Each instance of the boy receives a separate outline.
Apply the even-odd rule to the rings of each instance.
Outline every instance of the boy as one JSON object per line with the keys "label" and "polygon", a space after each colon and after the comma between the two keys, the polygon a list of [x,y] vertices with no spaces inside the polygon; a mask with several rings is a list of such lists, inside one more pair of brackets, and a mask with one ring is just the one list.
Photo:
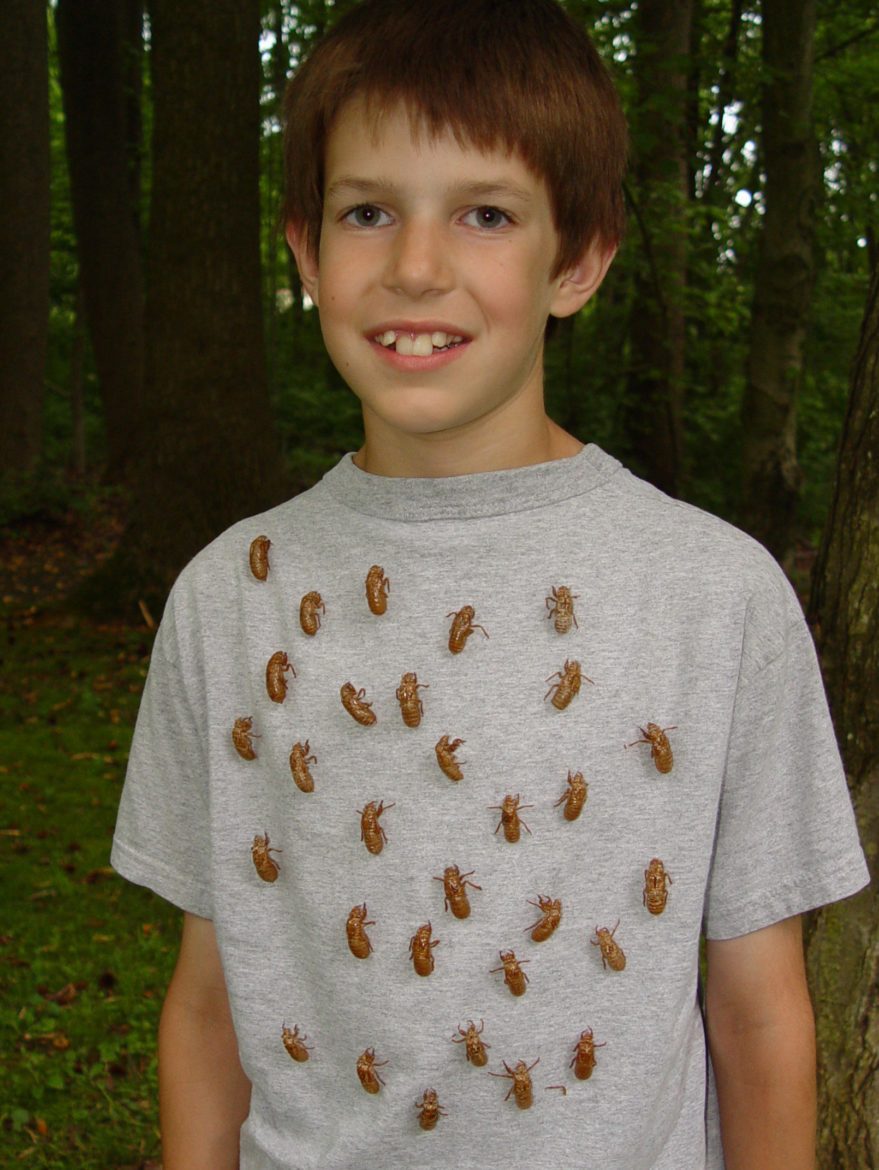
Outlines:
{"label": "boy", "polygon": [[[291,83],[287,103],[288,239],[320,318],[329,354],[363,405],[365,444],[307,493],[222,535],[182,573],[166,609],[139,718],[112,861],[186,911],[181,951],[161,1020],[160,1071],[165,1170],[463,1166],[702,1170],[811,1170],[814,1154],[814,1037],[797,914],[862,887],[866,876],[810,641],[792,590],[765,552],[739,532],[634,480],[613,458],[561,431],[543,412],[542,353],[547,317],[575,314],[599,288],[620,236],[625,132],[615,93],[589,42],[553,1],[368,0],[346,16]],[[724,1146],[719,1149],[698,992],[699,935],[707,935],[706,1019]]]}

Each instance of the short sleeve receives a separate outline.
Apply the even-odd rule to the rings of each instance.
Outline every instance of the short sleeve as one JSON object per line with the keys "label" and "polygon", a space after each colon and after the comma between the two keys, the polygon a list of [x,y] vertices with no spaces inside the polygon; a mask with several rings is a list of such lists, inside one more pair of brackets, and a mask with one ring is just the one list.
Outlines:
{"label": "short sleeve", "polygon": [[207,780],[198,696],[182,677],[179,659],[175,651],[175,625],[170,599],[165,618],[157,635],[135,729],[113,842],[111,863],[122,876],[151,890],[183,909],[203,917],[212,918],[212,899],[207,875],[211,872]]}
{"label": "short sleeve", "polygon": [[712,939],[733,938],[854,893],[869,881],[812,639],[797,603],[792,603],[771,661],[742,676],[736,697],[704,911],[705,934]]}

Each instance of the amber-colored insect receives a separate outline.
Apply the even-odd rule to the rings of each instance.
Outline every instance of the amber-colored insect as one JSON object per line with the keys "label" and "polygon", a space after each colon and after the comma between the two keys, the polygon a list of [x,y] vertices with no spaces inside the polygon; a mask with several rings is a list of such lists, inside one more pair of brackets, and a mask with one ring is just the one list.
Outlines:
{"label": "amber-colored insect", "polygon": [[356,722],[364,726],[370,726],[376,724],[377,718],[372,709],[372,703],[364,699],[365,691],[363,687],[357,691],[351,682],[346,682],[340,689],[341,700],[343,705]]}
{"label": "amber-colored insect", "polygon": [[450,907],[454,916],[460,919],[466,919],[470,914],[471,910],[466,891],[467,885],[480,891],[482,887],[466,880],[476,871],[470,871],[464,874],[460,874],[458,866],[450,865],[444,869],[444,876],[433,878],[444,883],[444,907],[447,912]]}
{"label": "amber-colored insect", "polygon": [[552,684],[544,698],[544,702],[552,694],[551,704],[558,710],[564,710],[578,694],[583,680],[594,685],[592,679],[582,674],[580,663],[574,660],[566,660],[562,671],[558,671],[547,677],[546,682],[553,678],[559,678],[558,682]]}
{"label": "amber-colored insect", "polygon": [[271,846],[268,832],[263,835],[254,835],[251,853],[254,865],[259,876],[265,882],[272,883],[277,879],[280,869],[279,864],[272,858],[270,854],[283,851]]}
{"label": "amber-colored insect", "polygon": [[501,960],[502,966],[491,970],[490,973],[496,973],[503,970],[504,974],[504,981],[513,996],[522,996],[526,990],[526,984],[530,981],[527,975],[520,968],[530,960],[518,961],[513,951],[500,951],[499,956]]}
{"label": "amber-colored insect", "polygon": [[296,678],[296,673],[293,664],[289,662],[287,653],[283,651],[277,651],[269,658],[266,669],[266,687],[269,697],[273,702],[280,703],[284,702],[287,692],[287,681],[284,674],[289,670]]}
{"label": "amber-colored insect", "polygon": [[299,615],[300,619],[300,625],[304,633],[310,636],[315,636],[321,626],[321,619],[320,614],[326,612],[326,608],[319,592],[312,591],[305,594],[301,599]]}
{"label": "amber-colored insect", "polygon": [[582,1031],[574,1047],[574,1054],[568,1067],[573,1067],[575,1076],[581,1080],[590,1079],[596,1064],[595,1049],[606,1046],[606,1042],[594,1043],[593,1031],[591,1027]]}
{"label": "amber-colored insect", "polygon": [[461,769],[461,763],[455,759],[454,754],[465,741],[459,738],[453,740],[447,735],[443,735],[434,747],[438,763],[441,769],[448,778],[454,781],[459,781],[463,779],[463,773]]}
{"label": "amber-colored insect", "polygon": [[366,926],[375,924],[374,920],[368,920],[366,903],[352,907],[347,919],[346,929],[349,948],[354,956],[360,959],[366,959],[373,950],[372,945],[365,931]]}
{"label": "amber-colored insect", "polygon": [[434,1129],[440,1116],[447,1116],[447,1112],[439,1105],[436,1091],[432,1089],[426,1089],[420,1102],[416,1101],[415,1106],[419,1111],[419,1124],[423,1130],[429,1131]]}
{"label": "amber-colored insect", "polygon": [[260,738],[252,730],[253,721],[252,717],[243,717],[235,719],[232,731],[232,742],[238,754],[245,760],[252,760],[257,758],[257,754],[253,745],[253,738]]}
{"label": "amber-colored insect", "polygon": [[304,1034],[300,1035],[298,1025],[291,1030],[283,1023],[281,1035],[284,1047],[293,1060],[303,1063],[309,1059],[309,1052],[313,1050],[313,1046],[307,1046],[305,1042],[308,1037]]}
{"label": "amber-colored insect", "polygon": [[458,1035],[451,1037],[452,1042],[465,1044],[465,1054],[467,1061],[478,1067],[484,1066],[487,1062],[487,1049],[492,1047],[480,1038],[484,1028],[484,1020],[480,1021],[478,1030],[473,1021],[469,1019],[466,1031],[458,1025]]}
{"label": "amber-colored insect", "polygon": [[651,756],[658,771],[663,774],[669,773],[673,767],[673,753],[666,733],[671,730],[677,730],[677,725],[661,728],[655,723],[649,722],[645,728],[639,728],[642,738],[624,746],[628,748],[644,742],[651,746]]}
{"label": "amber-colored insect", "polygon": [[572,624],[579,629],[574,610],[573,601],[580,596],[572,594],[570,588],[562,585],[557,588],[552,586],[552,596],[547,596],[545,600],[550,612],[546,615],[548,619],[554,618],[555,630],[560,634],[565,634],[570,631]]}
{"label": "amber-colored insect", "polygon": [[449,649],[453,654],[459,654],[464,648],[467,640],[477,628],[488,638],[488,633],[482,626],[474,622],[475,611],[473,606],[467,605],[457,612],[451,611],[445,616],[454,618],[451,626],[448,643]]}
{"label": "amber-colored insect", "polygon": [[503,1100],[507,1101],[512,1093],[517,1106],[521,1109],[529,1109],[533,1103],[532,1084],[530,1073],[539,1061],[539,1057],[531,1065],[527,1065],[521,1060],[517,1062],[515,1069],[510,1069],[506,1062],[502,1061],[506,1074],[488,1073],[493,1076],[512,1080],[511,1087]]}
{"label": "amber-colored insect", "polygon": [[554,808],[564,803],[564,818],[570,821],[577,820],[586,802],[588,794],[588,783],[584,780],[582,772],[572,773],[569,769],[567,777],[567,787],[558,800],[554,803]]}
{"label": "amber-colored insect", "polygon": [[529,904],[538,907],[541,913],[542,917],[530,927],[524,928],[531,931],[531,937],[533,941],[538,942],[544,941],[552,935],[560,923],[562,916],[562,907],[560,899],[552,899],[542,895],[538,895],[538,901],[528,900]]}
{"label": "amber-colored insect", "polygon": [[405,672],[396,691],[396,697],[399,703],[403,720],[407,727],[414,728],[418,726],[424,713],[423,704],[418,695],[418,690],[430,686],[418,682],[415,672]]}
{"label": "amber-colored insect", "polygon": [[605,970],[609,967],[615,971],[622,971],[626,965],[626,957],[620,945],[615,941],[614,936],[619,925],[619,919],[612,930],[605,927],[596,927],[594,932],[596,937],[589,940],[592,944],[600,947],[601,960]]}
{"label": "amber-colored insect", "polygon": [[266,581],[269,570],[269,559],[268,554],[272,543],[266,535],[259,535],[251,543],[249,551],[249,558],[250,568],[255,578],[261,581]]}
{"label": "amber-colored insect", "polygon": [[380,616],[386,612],[387,604],[387,597],[390,591],[390,580],[385,577],[383,568],[378,565],[373,565],[368,572],[366,579],[366,595],[369,607],[372,613]]}
{"label": "amber-colored insect", "polygon": [[503,799],[502,805],[497,806],[487,806],[491,809],[497,809],[501,811],[501,816],[494,832],[497,833],[502,824],[505,838],[509,843],[517,843],[520,838],[520,827],[524,827],[531,836],[531,830],[519,815],[519,809],[535,807],[531,805],[521,805],[519,793],[515,796],[508,794]]}
{"label": "amber-colored insect", "polygon": [[387,836],[384,829],[379,823],[379,819],[383,813],[394,806],[395,801],[386,806],[381,802],[369,801],[363,810],[358,810],[361,816],[361,837],[370,853],[376,855],[382,852],[383,846],[387,841]]}
{"label": "amber-colored insect", "polygon": [[385,1084],[384,1080],[376,1070],[390,1062],[376,1060],[374,1048],[369,1047],[358,1057],[356,1066],[357,1074],[361,1084],[365,1091],[371,1094],[377,1094],[380,1090],[380,1086]]}
{"label": "amber-colored insect", "polygon": [[662,914],[667,904],[668,892],[668,885],[673,884],[672,879],[665,869],[662,861],[657,858],[652,858],[644,872],[645,883],[642,897],[643,903],[651,914],[656,915]]}
{"label": "amber-colored insect", "polygon": [[433,972],[435,963],[432,951],[441,941],[437,939],[431,940],[432,927],[430,921],[418,927],[415,934],[410,938],[409,952],[416,973],[421,976],[428,976]]}
{"label": "amber-colored insect", "polygon": [[310,753],[310,745],[307,739],[304,745],[299,742],[293,745],[289,758],[289,764],[293,778],[297,786],[301,791],[309,793],[314,791],[314,781],[308,765],[317,762],[317,757]]}

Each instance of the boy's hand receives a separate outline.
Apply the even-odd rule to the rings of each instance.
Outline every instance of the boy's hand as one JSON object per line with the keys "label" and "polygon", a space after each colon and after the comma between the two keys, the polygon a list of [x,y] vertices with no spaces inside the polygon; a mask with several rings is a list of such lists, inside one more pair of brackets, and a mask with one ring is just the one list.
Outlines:
{"label": "boy's hand", "polygon": [[727,1170],[815,1170],[816,1101],[815,1034],[812,1007],[806,982],[800,918],[794,917],[735,939],[707,942],[708,973],[706,995],[707,1033],[718,1093],[724,1156]]}
{"label": "boy's hand", "polygon": [[188,913],[184,917],[182,939],[177,965],[164,1003],[159,1030],[159,1086],[164,1170],[237,1170],[239,1163],[239,1130],[249,1112],[251,1086],[240,1064],[224,976],[212,922]]}

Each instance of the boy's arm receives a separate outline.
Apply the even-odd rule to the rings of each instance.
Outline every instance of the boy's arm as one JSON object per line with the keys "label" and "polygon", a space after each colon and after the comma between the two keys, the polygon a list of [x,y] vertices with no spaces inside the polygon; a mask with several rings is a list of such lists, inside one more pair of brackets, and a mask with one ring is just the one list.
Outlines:
{"label": "boy's arm", "polygon": [[249,1112],[251,1085],[241,1067],[224,977],[212,921],[185,913],[179,957],[163,1007],[159,1030],[159,1088],[164,1170],[237,1170],[239,1163],[239,1130]]}
{"label": "boy's arm", "polygon": [[736,939],[707,942],[706,1023],[719,1103],[723,1150],[727,1170],[815,1170],[816,1101],[815,1036],[813,1011],[806,982],[800,918],[793,917]]}

